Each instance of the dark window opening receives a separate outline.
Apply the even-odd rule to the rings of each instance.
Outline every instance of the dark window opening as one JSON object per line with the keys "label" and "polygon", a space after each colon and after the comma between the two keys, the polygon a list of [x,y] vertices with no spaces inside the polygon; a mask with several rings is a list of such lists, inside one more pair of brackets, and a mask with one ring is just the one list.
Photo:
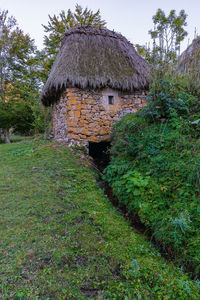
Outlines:
{"label": "dark window opening", "polygon": [[108,96],[108,103],[111,105],[115,104],[114,103],[114,96],[110,96],[112,95]]}

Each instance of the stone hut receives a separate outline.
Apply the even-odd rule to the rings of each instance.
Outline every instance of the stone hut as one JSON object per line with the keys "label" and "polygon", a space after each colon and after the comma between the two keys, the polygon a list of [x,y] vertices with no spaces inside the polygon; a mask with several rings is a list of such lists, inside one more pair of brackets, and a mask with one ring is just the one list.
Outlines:
{"label": "stone hut", "polygon": [[145,105],[144,93],[148,86],[148,82],[147,78],[149,69],[148,65],[136,51],[131,43],[122,35],[110,30],[93,26],[79,26],[71,29],[65,33],[60,50],[44,88],[41,97],[42,103],[46,106],[53,105],[53,131],[55,140],[60,141],[66,141],[72,144],[87,145],[91,142],[100,142],[109,140],[111,131],[111,125],[127,113],[134,113]]}

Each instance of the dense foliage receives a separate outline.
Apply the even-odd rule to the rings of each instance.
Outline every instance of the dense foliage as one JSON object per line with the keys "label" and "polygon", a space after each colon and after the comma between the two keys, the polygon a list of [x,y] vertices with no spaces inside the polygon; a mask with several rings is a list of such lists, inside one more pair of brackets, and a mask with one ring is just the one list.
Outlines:
{"label": "dense foliage", "polygon": [[153,29],[149,31],[152,41],[152,47],[148,46],[142,46],[137,44],[136,47],[139,53],[147,59],[151,63],[155,65],[160,64],[166,68],[169,63],[171,64],[176,61],[177,58],[180,53],[180,45],[181,43],[187,35],[185,28],[187,24],[186,19],[187,19],[187,15],[184,10],[181,10],[177,16],[175,9],[170,11],[168,17],[162,9],[158,9],[155,14],[152,18],[154,27]]}
{"label": "dense foliage", "polygon": [[128,207],[129,211],[139,216],[141,220],[152,233],[157,242],[175,259],[177,263],[193,273],[193,277],[198,277],[200,273],[200,207],[199,203],[200,191],[200,146],[199,141],[200,130],[198,121],[200,117],[200,104],[197,98],[182,91],[181,87],[169,81],[162,81],[157,84],[157,90],[154,86],[147,97],[148,102],[147,107],[135,115],[128,115],[115,125],[113,129],[113,146],[111,154],[111,162],[105,172],[105,177],[111,186],[120,203]]}
{"label": "dense foliage", "polygon": [[0,103],[0,128],[7,129],[5,128],[11,127],[17,132],[23,134],[28,134],[32,128],[32,124],[34,120],[33,113],[31,107],[29,103],[17,100],[13,100],[5,103],[1,102]]}
{"label": "dense foliage", "polygon": [[156,13],[152,18],[153,19],[154,29],[149,31],[150,35],[153,40],[153,50],[154,54],[161,62],[166,61],[170,62],[174,60],[180,53],[180,44],[184,39],[187,35],[185,28],[187,24],[186,21],[187,16],[184,10],[181,10],[179,14],[177,15],[175,10],[170,10],[168,17],[162,9],[158,9]]}
{"label": "dense foliage", "polygon": [[4,11],[0,11],[0,123],[1,135],[5,137],[7,142],[9,142],[9,135],[10,129],[14,130],[23,134],[27,134],[34,130],[34,116],[33,111],[36,107],[40,111],[39,97],[41,82],[40,70],[41,68],[40,52],[36,48],[33,41],[28,34],[24,34],[22,30],[18,27],[16,19],[8,14],[8,11],[2,10]]}

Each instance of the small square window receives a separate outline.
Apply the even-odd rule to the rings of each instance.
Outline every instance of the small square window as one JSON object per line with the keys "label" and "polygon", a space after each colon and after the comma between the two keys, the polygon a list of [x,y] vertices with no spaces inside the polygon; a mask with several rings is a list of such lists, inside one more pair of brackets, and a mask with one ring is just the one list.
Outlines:
{"label": "small square window", "polygon": [[111,105],[115,104],[114,103],[114,96],[110,95],[108,97],[108,103]]}

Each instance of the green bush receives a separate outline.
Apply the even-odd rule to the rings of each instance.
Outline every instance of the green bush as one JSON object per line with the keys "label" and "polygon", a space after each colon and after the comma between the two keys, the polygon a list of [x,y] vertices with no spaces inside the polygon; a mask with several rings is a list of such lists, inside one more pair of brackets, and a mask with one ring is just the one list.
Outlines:
{"label": "green bush", "polygon": [[[199,203],[200,189],[200,155],[199,132],[192,122],[199,113],[198,106],[193,104],[199,101],[192,96],[185,93],[181,99],[183,103],[182,109],[174,104],[169,107],[169,99],[165,92],[162,97],[159,96],[157,100],[151,100],[152,105],[135,115],[127,115],[113,127],[113,146],[111,150],[111,161],[108,167],[106,168],[104,177],[111,186],[120,203],[127,206],[129,212],[139,215],[140,219],[153,234],[156,241],[166,249],[179,265],[192,272],[194,276],[200,276],[200,207]],[[159,118],[147,118],[148,113],[153,106]],[[161,115],[161,98],[166,105],[166,107],[163,103],[164,111]],[[165,117],[164,121],[159,117]]]}
{"label": "green bush", "polygon": [[0,128],[4,129],[8,129],[13,128],[14,132],[22,134],[29,134],[33,127],[32,123],[33,123],[34,119],[32,110],[31,106],[29,102],[16,100],[12,100],[9,102],[0,102]]}
{"label": "green bush", "polygon": [[146,98],[147,102],[147,106],[142,110],[138,114],[143,117],[145,116],[148,117],[152,120],[154,118],[160,119],[163,118],[167,118],[167,119],[171,118],[171,112],[176,111],[179,116],[185,117],[189,117],[189,108],[197,101],[196,97],[188,93],[182,89],[180,84],[176,81],[173,81],[160,79],[156,84],[152,86],[149,93]]}

